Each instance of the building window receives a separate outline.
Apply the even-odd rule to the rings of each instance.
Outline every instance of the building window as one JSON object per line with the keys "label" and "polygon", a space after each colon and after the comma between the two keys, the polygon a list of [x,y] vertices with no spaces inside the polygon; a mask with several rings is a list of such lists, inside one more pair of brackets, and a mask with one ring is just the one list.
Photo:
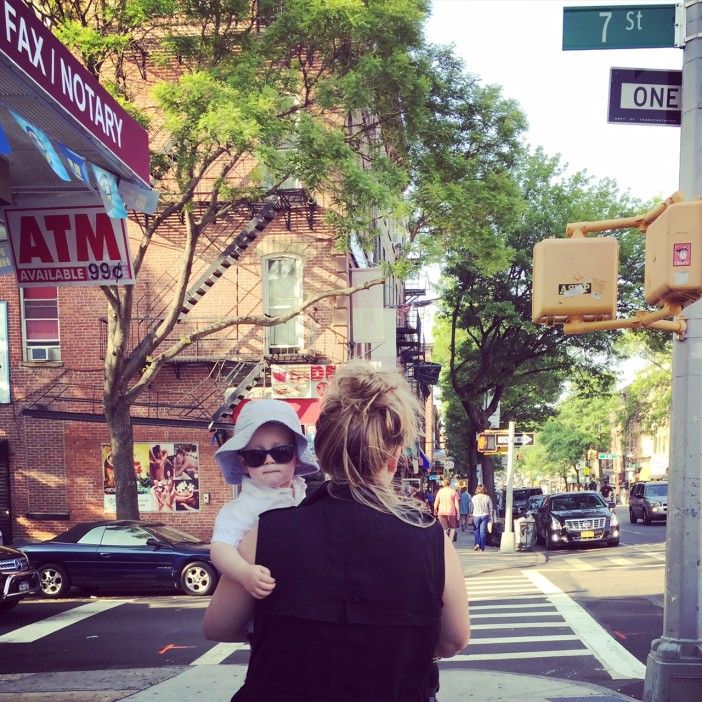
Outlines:
{"label": "building window", "polygon": [[[264,303],[266,313],[271,316],[278,316],[298,306],[302,301],[302,263],[299,258],[288,256],[277,256],[264,259]],[[270,352],[297,352],[302,346],[302,320],[300,315],[285,323],[267,328],[267,346]]]}
{"label": "building window", "polygon": [[21,288],[24,353],[25,362],[61,361],[60,346],[58,300],[58,287],[48,287]]}

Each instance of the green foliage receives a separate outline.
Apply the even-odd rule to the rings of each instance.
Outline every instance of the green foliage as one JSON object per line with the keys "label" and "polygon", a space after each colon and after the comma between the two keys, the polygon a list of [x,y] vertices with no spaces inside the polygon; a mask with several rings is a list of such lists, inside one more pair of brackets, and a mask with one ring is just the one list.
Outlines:
{"label": "green foliage", "polygon": [[637,374],[636,379],[623,391],[624,401],[622,421],[624,427],[629,428],[632,422],[637,423],[640,429],[647,433],[653,433],[660,427],[669,424],[672,398],[672,367],[670,355],[657,354],[649,366]]}

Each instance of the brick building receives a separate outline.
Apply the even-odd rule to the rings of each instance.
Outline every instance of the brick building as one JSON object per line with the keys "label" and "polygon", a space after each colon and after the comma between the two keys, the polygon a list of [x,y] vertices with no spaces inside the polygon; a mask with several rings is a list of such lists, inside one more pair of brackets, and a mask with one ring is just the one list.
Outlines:
{"label": "brick building", "polygon": [[[425,400],[432,380],[413,376],[424,360],[419,315],[412,305],[425,291],[390,279],[385,284],[347,297],[325,298],[285,325],[265,328],[240,324],[196,342],[165,364],[132,408],[139,503],[142,518],[155,518],[208,540],[216,513],[233,494],[215,465],[213,454],[242,401],[263,395],[291,401],[306,428],[314,426],[321,393],[337,365],[356,355],[387,365],[400,364]],[[109,435],[101,404],[106,343],[106,299],[97,287],[53,285],[19,288],[14,274],[0,275],[0,298],[6,311],[6,396],[0,399],[0,527],[7,542],[49,538],[77,521],[114,517],[114,475],[110,461]],[[287,181],[264,202],[242,202],[209,228],[197,251],[180,320],[172,335],[173,342],[220,317],[283,313],[314,292],[349,286],[377,276],[382,261],[393,260],[404,236],[401,226],[379,218],[375,249],[366,255],[357,247],[342,253],[335,245],[336,234],[324,221],[324,203],[316,203],[301,184]],[[152,240],[135,286],[130,343],[135,343],[158,324],[172,298],[185,239],[183,222],[172,216]],[[40,206],[47,198],[70,206],[88,196],[86,188],[65,187],[2,114],[0,120],[11,140],[10,187],[15,206],[20,196],[28,208]],[[52,139],[58,139],[119,177],[134,181],[134,175],[106,144],[101,147],[57,120],[58,107],[47,101],[46,114],[36,114],[28,101],[20,105]],[[124,225],[132,252],[138,247],[148,215],[133,213]],[[158,485],[169,478],[176,482],[176,500],[166,504],[158,498]],[[164,77],[173,67],[152,67],[144,84]]]}

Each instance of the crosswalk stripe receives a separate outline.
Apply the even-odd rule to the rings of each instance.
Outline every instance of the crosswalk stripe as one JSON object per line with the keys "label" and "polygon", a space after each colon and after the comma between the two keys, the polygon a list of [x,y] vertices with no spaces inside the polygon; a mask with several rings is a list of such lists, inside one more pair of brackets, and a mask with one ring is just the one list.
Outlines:
{"label": "crosswalk stripe", "polygon": [[[553,641],[568,641],[579,640],[578,635],[571,635],[565,634],[563,635],[540,635],[528,636],[506,637],[495,637],[477,638],[471,639],[471,645],[496,644],[523,643]],[[518,655],[517,651],[514,655]]]}
{"label": "crosswalk stripe", "polygon": [[581,649],[572,649],[522,652],[517,653],[513,652],[507,652],[501,653],[495,652],[491,653],[459,654],[442,662],[442,667],[448,664],[456,662],[488,661],[503,660],[529,659],[536,658],[551,658],[581,656],[593,656],[592,652],[586,648]]}
{"label": "crosswalk stripe", "polygon": [[238,650],[250,650],[249,644],[244,642],[236,643],[218,643],[203,654],[191,662],[191,665],[215,665],[220,663]]}
{"label": "crosswalk stripe", "polygon": [[571,628],[579,638],[591,651],[609,673],[612,678],[644,679],[646,670],[644,665],[610,636],[583,608],[553,583],[540,573],[536,572],[523,571],[525,575],[541,588],[551,602],[561,614]]}
{"label": "crosswalk stripe", "polygon": [[606,559],[616,565],[624,566],[628,566],[635,565],[633,561],[629,559],[617,556],[610,556]]}
{"label": "crosswalk stripe", "polygon": [[0,636],[0,643],[31,643],[87,618],[121,605],[131,602],[133,600],[103,600],[92,602],[60,613],[12,631]]}
{"label": "crosswalk stripe", "polygon": [[535,599],[544,599],[544,594],[543,593],[539,594],[510,595],[503,595],[502,597],[493,595],[487,596],[470,597],[470,601],[484,601],[505,599],[512,600]]}
{"label": "crosswalk stripe", "polygon": [[466,578],[466,581],[472,583],[484,584],[495,583],[499,584],[501,583],[520,582],[524,583],[529,582],[528,579],[522,576],[505,576],[501,577],[474,577]]}
{"label": "crosswalk stripe", "polygon": [[564,621],[560,622],[542,622],[516,622],[500,623],[494,622],[487,624],[471,624],[471,631],[499,629],[520,629],[525,628],[529,629],[540,628],[563,628],[568,626]]}
{"label": "crosswalk stripe", "polygon": [[562,615],[556,610],[549,612],[520,612],[500,613],[474,614],[473,611],[476,608],[471,608],[471,620],[475,619],[490,618],[499,618],[530,617],[534,617],[557,616],[562,618]]}
{"label": "crosswalk stripe", "polygon": [[539,590],[532,585],[528,586],[524,585],[518,586],[501,587],[479,588],[466,587],[466,591],[470,594],[488,594],[492,593],[504,595],[512,592],[524,594],[539,592]]}
{"label": "crosswalk stripe", "polygon": [[[479,605],[471,606],[471,612],[482,610],[487,610],[492,611],[500,609],[520,609],[541,610],[543,611],[534,613],[543,613],[544,608],[548,611],[553,611],[553,606],[548,602],[544,602],[542,603],[525,603],[485,605]],[[523,615],[520,613],[513,613],[515,614]]]}
{"label": "crosswalk stripe", "polygon": [[581,571],[590,570],[596,569],[590,564],[583,560],[579,558],[572,557],[568,559],[568,563],[573,567],[570,569],[583,570]]}

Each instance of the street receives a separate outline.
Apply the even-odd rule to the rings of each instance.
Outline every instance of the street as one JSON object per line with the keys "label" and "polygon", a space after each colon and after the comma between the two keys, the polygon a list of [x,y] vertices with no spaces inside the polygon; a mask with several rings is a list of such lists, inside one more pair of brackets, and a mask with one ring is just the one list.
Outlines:
{"label": "street", "polygon": [[[665,524],[630,525],[625,507],[616,508],[622,525],[622,544],[615,548],[579,548],[548,553],[548,560],[538,567],[501,569],[467,576],[466,587],[471,609],[472,639],[467,649],[454,658],[441,661],[441,670],[466,669],[547,676],[597,684],[641,699],[644,669],[651,640],[661,634],[665,551]],[[208,599],[171,595],[150,596],[116,595],[55,600],[30,599],[3,615],[0,624],[0,675],[40,672],[143,669],[208,664],[244,664],[248,658],[247,644],[214,644],[203,639],[200,626]],[[501,554],[490,548],[484,555],[472,550],[473,535],[459,533],[458,548],[464,563],[497,562]]]}

